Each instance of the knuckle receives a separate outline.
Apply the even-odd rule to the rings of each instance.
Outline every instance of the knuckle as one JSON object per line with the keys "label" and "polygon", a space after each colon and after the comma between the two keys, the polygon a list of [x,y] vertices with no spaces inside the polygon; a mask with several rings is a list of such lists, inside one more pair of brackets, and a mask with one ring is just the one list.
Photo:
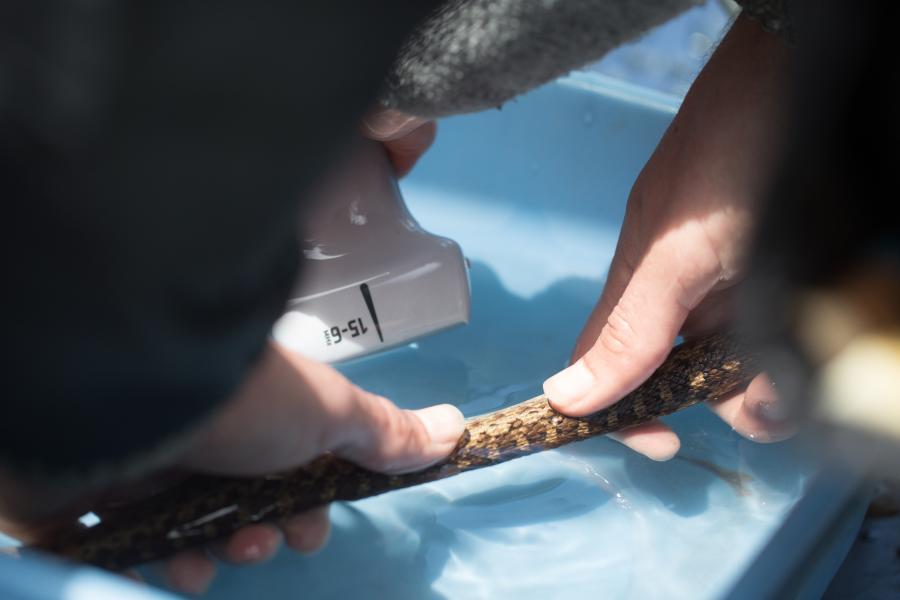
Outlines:
{"label": "knuckle", "polygon": [[381,409],[383,415],[385,426],[385,430],[391,439],[406,439],[410,434],[410,426],[408,417],[406,413],[384,397],[378,396],[377,401]]}
{"label": "knuckle", "polygon": [[377,464],[378,468],[389,470],[395,468],[400,464],[411,454],[421,451],[424,446],[423,432],[418,430],[415,426],[415,417],[409,413],[397,407],[389,400],[380,396],[375,396],[373,404],[373,433],[375,440],[372,446],[372,458]]}
{"label": "knuckle", "polygon": [[611,311],[604,327],[601,331],[599,342],[605,350],[612,354],[622,354],[632,352],[637,344],[637,337],[633,324],[635,316],[635,312],[626,298],[622,298]]}
{"label": "knuckle", "polygon": [[[623,298],[612,311],[598,341],[602,353],[624,362],[661,363],[667,355],[670,349],[669,345],[660,343],[660,337],[656,335],[642,335],[637,324],[637,311],[630,307],[627,300]],[[585,362],[590,363],[590,359],[599,360],[600,356],[595,355]],[[594,368],[588,363],[589,370]]]}
{"label": "knuckle", "polygon": [[318,451],[333,450],[347,444],[350,438],[354,437],[359,419],[358,414],[361,409],[365,392],[345,379],[342,375],[337,373],[333,374],[325,372],[320,382],[326,387],[320,387],[328,392],[318,394],[322,409],[328,416],[319,430],[315,432],[316,436],[315,446]]}
{"label": "knuckle", "polygon": [[675,300],[681,308],[689,310],[695,307],[712,287],[722,280],[735,275],[727,266],[727,261],[723,256],[724,249],[733,244],[732,240],[719,240],[709,229],[709,225],[702,221],[694,219],[690,219],[663,232],[658,231],[650,235],[652,241],[645,251],[644,259],[656,266],[655,276],[662,289],[669,285]]}
{"label": "knuckle", "polygon": [[694,223],[683,229],[675,246],[678,252],[677,259],[674,264],[675,269],[675,281],[685,290],[697,290],[717,281],[734,275],[733,270],[726,265],[732,261],[723,258],[722,242],[715,240],[704,224]]}
{"label": "knuckle", "polygon": [[379,460],[384,459],[387,453],[387,447],[389,442],[397,438],[401,428],[394,412],[385,399],[379,396],[372,397],[369,422],[370,436],[375,440],[371,445]]}
{"label": "knuckle", "polygon": [[331,369],[325,369],[316,374],[315,384],[312,388],[312,394],[318,398],[320,403],[328,406],[342,418],[348,418],[356,408],[359,402],[359,398],[364,392],[335,370]]}

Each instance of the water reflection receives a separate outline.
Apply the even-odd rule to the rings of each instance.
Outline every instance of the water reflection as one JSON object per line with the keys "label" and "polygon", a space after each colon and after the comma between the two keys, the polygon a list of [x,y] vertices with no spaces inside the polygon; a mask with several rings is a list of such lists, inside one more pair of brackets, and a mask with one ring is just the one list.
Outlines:
{"label": "water reflection", "polygon": [[[682,457],[666,463],[652,462],[607,439],[595,439],[432,484],[334,508],[334,532],[329,546],[311,559],[283,552],[269,565],[247,569],[227,569],[211,590],[210,597],[323,598],[370,597],[403,598],[555,597],[563,585],[567,597],[593,597],[600,588],[610,597],[637,598],[666,595],[698,597],[714,593],[764,539],[799,495],[806,470],[782,445],[764,446],[742,440],[703,407],[696,407],[666,419],[683,438]],[[471,415],[506,406],[539,394],[541,382],[565,361],[572,342],[596,298],[601,282],[575,278],[563,279],[528,299],[509,293],[489,266],[476,261],[472,266],[473,318],[469,326],[424,339],[417,344],[346,365],[342,370],[355,381],[409,408],[450,401]]]}

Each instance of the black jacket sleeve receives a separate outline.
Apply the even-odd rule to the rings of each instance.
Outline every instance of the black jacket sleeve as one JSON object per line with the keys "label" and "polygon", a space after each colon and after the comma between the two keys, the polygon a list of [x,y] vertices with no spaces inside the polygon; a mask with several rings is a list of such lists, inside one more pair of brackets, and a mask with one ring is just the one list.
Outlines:
{"label": "black jacket sleeve", "polygon": [[113,468],[146,453],[205,416],[234,390],[260,351],[294,281],[297,263],[295,232],[305,190],[326,165],[370,101],[404,35],[428,7],[428,2],[270,1],[11,1],[0,8],[0,189],[2,199],[4,386],[0,425],[0,462],[48,474]]}

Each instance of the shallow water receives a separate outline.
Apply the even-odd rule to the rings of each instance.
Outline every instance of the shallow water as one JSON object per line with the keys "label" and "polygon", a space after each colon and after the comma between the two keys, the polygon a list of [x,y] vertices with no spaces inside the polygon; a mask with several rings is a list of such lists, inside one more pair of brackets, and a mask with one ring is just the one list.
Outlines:
{"label": "shallow water", "polygon": [[[785,444],[763,446],[743,440],[701,406],[666,419],[683,439],[682,453],[669,463],[654,463],[606,439],[592,440],[425,486],[333,508],[334,532],[327,549],[308,559],[284,552],[270,565],[248,570],[228,570],[213,588],[212,598],[267,597],[499,598],[596,597],[598,592],[615,598],[710,597],[723,592],[783,518],[801,492],[808,470]],[[594,226],[547,211],[512,211],[481,198],[412,181],[403,187],[412,211],[424,226],[457,239],[470,259],[473,303],[472,323],[390,352],[344,365],[341,369],[356,382],[409,408],[450,401],[471,417],[538,395],[542,381],[565,363],[572,344],[602,286],[602,272],[613,252],[617,224],[603,221]]]}

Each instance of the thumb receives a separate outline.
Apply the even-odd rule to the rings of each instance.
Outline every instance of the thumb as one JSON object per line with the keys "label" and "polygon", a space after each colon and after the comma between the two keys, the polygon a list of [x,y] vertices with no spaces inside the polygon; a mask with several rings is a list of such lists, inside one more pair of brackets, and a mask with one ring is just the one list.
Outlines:
{"label": "thumb", "polygon": [[606,408],[637,387],[664,361],[688,314],[716,284],[721,268],[715,253],[699,252],[685,255],[686,243],[679,243],[679,236],[657,241],[640,261],[637,268],[632,271],[620,254],[615,257],[604,293],[592,314],[577,346],[589,348],[576,362],[544,382],[544,390],[555,409],[573,416],[583,416]]}
{"label": "thumb", "polygon": [[404,137],[429,121],[429,120],[395,110],[380,107],[374,109],[363,117],[360,125],[361,133],[366,137],[373,140],[386,142]]}
{"label": "thumb", "polygon": [[436,122],[391,109],[377,108],[363,117],[360,127],[362,134],[370,139],[382,142],[398,178],[407,174],[415,165],[419,159],[433,143],[436,135]]}
{"label": "thumb", "polygon": [[450,454],[456,446],[465,429],[464,419],[460,410],[449,404],[437,405],[413,411],[400,409],[387,399],[367,392],[359,388],[354,388],[356,393],[352,394],[350,412],[346,418],[341,417],[335,423],[332,453],[374,471],[394,474],[419,470],[438,462]]}
{"label": "thumb", "polygon": [[331,367],[287,351],[277,344],[270,344],[253,373],[247,379],[241,389],[207,426],[198,440],[180,460],[180,464],[201,471],[233,475],[255,475],[279,471],[305,464],[325,452],[331,452],[373,470],[396,472],[423,468],[447,456],[454,448],[466,426],[459,410],[449,405],[440,405],[416,411],[402,410],[388,400],[357,387]]}

